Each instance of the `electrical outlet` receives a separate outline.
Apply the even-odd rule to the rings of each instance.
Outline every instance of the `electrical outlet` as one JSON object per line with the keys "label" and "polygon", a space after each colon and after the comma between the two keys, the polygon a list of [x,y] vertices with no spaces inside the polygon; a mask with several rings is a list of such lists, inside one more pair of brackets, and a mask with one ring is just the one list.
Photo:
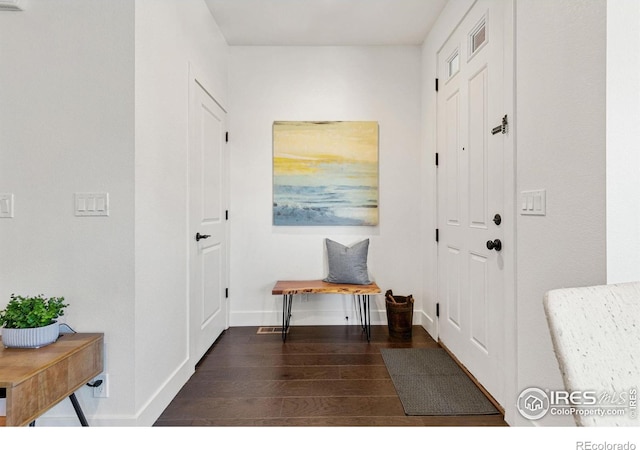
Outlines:
{"label": "electrical outlet", "polygon": [[92,382],[94,383],[99,380],[102,380],[102,383],[100,385],[93,388],[93,397],[98,398],[107,398],[109,395],[109,379],[108,374],[104,373],[96,377]]}

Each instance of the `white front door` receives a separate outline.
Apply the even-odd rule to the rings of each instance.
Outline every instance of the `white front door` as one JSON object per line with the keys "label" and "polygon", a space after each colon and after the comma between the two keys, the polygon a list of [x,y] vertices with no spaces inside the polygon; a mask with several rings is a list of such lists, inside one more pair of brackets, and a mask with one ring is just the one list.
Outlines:
{"label": "white front door", "polygon": [[228,169],[226,143],[226,113],[210,95],[194,75],[190,73],[189,148],[189,267],[190,347],[191,357],[194,363],[200,359],[227,326],[228,246],[227,217],[228,203]]}
{"label": "white front door", "polygon": [[501,405],[504,398],[504,309],[504,248],[513,244],[504,240],[505,219],[513,215],[505,210],[504,161],[505,135],[497,128],[506,114],[503,89],[503,19],[504,0],[479,0],[473,6],[438,53],[437,133],[438,169],[438,300],[440,307],[438,326],[439,339],[492,395]]}

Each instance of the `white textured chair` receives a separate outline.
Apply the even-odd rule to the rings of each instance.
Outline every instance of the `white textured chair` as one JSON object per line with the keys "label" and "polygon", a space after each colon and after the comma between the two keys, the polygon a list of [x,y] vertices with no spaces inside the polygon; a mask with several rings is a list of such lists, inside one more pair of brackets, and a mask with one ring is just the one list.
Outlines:
{"label": "white textured chair", "polygon": [[[544,307],[555,352],[567,391],[595,391],[598,398],[596,407],[605,407],[606,400],[620,401],[626,399],[627,411],[622,415],[586,415],[574,414],[576,424],[580,426],[640,426],[639,414],[640,406],[637,402],[637,393],[640,386],[640,283],[624,283],[619,284],[552,290],[545,294]],[[615,393],[622,396],[612,397]]]}

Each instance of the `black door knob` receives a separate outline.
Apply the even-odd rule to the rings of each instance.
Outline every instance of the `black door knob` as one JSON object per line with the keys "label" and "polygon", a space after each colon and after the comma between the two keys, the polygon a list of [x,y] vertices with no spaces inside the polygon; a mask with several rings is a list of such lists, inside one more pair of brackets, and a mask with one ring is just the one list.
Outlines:
{"label": "black door knob", "polygon": [[197,234],[196,232],[195,240],[198,241],[202,239],[206,239],[210,237],[210,235],[202,235],[198,232]]}
{"label": "black door knob", "polygon": [[496,239],[492,241],[491,240],[487,241],[486,245],[489,250],[495,250],[499,252],[502,248],[502,244],[500,240],[498,239]]}

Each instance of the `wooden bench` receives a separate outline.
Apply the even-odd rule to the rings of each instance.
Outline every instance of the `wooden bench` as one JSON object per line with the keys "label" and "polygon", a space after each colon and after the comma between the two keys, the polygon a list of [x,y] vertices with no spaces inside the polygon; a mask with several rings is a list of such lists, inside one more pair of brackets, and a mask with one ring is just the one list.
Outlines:
{"label": "wooden bench", "polygon": [[361,285],[329,283],[321,280],[283,280],[277,281],[272,290],[272,295],[283,295],[282,338],[286,342],[286,337],[290,324],[291,313],[294,294],[342,294],[353,295],[357,301],[360,314],[360,319],[361,325],[369,342],[371,337],[370,304],[370,295],[382,293],[380,289],[375,282],[368,285]]}

